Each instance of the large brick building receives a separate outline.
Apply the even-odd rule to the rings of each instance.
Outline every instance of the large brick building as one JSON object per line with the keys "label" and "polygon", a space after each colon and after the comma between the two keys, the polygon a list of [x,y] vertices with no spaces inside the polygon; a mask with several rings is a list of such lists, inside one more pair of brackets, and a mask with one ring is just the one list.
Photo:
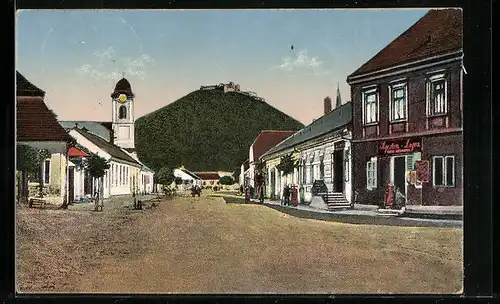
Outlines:
{"label": "large brick building", "polygon": [[463,130],[462,83],[464,71],[463,64],[462,35],[462,11],[458,9],[432,9],[412,26],[349,76],[347,80],[351,87],[351,94],[353,105],[353,138],[352,143],[354,188],[357,195],[357,202],[362,203],[381,204],[384,200],[385,189],[390,182],[403,194],[406,205],[462,205],[463,189]]}

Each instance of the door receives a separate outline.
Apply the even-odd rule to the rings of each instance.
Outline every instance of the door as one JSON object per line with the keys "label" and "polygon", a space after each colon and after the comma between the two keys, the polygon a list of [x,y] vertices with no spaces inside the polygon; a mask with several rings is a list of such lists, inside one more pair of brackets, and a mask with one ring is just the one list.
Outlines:
{"label": "door", "polygon": [[344,189],[343,190],[344,172],[344,151],[342,150],[336,150],[338,151],[334,151],[334,170],[333,175],[334,179],[333,190],[335,192],[339,192],[343,193]]}
{"label": "door", "polygon": [[74,181],[74,168],[70,168],[68,174],[69,172],[68,179],[68,188],[69,186],[68,202],[69,204],[73,203],[74,199],[74,186],[75,188]]}
{"label": "door", "polygon": [[405,156],[394,157],[394,186],[398,188],[401,193],[406,197],[406,181],[405,177],[406,165]]}
{"label": "door", "polygon": [[273,168],[270,172],[270,195],[272,199],[275,199],[275,181],[276,183],[275,176],[275,171]]}

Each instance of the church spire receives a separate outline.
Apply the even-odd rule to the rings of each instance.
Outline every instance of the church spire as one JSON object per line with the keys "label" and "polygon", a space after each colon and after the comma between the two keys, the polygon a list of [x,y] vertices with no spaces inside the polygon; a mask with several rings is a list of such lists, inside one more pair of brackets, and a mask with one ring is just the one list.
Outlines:
{"label": "church spire", "polygon": [[341,95],[339,87],[339,83],[337,81],[337,87],[336,104],[336,108],[340,107],[342,104]]}

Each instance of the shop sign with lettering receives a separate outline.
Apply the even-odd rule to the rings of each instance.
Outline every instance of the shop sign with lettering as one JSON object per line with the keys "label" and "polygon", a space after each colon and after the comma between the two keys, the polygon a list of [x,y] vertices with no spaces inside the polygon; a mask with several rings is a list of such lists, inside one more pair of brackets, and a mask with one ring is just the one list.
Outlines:
{"label": "shop sign with lettering", "polygon": [[381,156],[391,155],[398,154],[402,154],[418,152],[422,152],[422,142],[420,137],[412,137],[412,138],[392,140],[388,140],[380,141],[378,145],[378,155]]}

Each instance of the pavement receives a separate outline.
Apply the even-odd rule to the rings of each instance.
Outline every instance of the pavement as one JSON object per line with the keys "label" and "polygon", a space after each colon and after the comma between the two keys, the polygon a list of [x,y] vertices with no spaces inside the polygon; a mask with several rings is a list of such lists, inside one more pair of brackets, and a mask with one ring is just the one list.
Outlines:
{"label": "pavement", "polygon": [[[439,227],[462,228],[463,224],[462,220],[453,218],[435,218],[422,214],[418,217],[414,214],[406,214],[398,216],[384,215],[377,211],[379,207],[372,205],[356,204],[354,209],[346,209],[330,210],[320,209],[305,205],[291,206],[283,206],[277,201],[265,200],[263,205],[274,209],[297,217],[356,224],[390,225],[395,226],[424,227]],[[252,203],[261,204],[257,199],[251,199]],[[226,201],[238,203],[228,198]]]}

